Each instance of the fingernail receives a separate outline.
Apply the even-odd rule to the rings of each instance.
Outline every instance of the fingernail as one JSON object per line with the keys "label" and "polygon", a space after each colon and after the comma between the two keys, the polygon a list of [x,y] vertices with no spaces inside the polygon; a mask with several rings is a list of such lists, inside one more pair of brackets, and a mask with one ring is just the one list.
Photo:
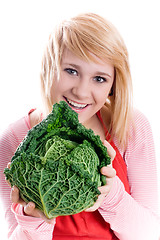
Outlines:
{"label": "fingernail", "polygon": [[28,203],[28,207],[30,208],[34,207],[32,205],[32,203]]}
{"label": "fingernail", "polygon": [[13,185],[12,190],[15,192],[17,192],[17,188],[14,186]]}

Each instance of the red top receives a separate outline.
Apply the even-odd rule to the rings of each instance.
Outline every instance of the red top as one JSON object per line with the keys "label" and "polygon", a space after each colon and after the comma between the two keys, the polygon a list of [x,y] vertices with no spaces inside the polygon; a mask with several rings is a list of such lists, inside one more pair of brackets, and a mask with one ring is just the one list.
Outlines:
{"label": "red top", "polygon": [[[76,240],[80,239],[83,240],[96,239],[103,240],[101,239],[111,240],[118,239],[110,228],[110,225],[106,222],[105,221],[97,209],[96,211],[92,212],[82,212],[74,215],[64,216],[60,216],[56,218],[56,223],[53,234],[53,239],[60,240]],[[129,194],[129,185],[127,177],[127,170],[125,162],[114,143],[111,139],[110,143],[112,146],[116,151],[116,156],[113,162],[113,167],[115,168],[117,176],[118,176],[123,183],[125,187],[125,189]],[[109,135],[107,130],[103,123],[102,119],[99,112],[97,114],[104,127],[106,137],[106,141],[110,139],[110,135]]]}

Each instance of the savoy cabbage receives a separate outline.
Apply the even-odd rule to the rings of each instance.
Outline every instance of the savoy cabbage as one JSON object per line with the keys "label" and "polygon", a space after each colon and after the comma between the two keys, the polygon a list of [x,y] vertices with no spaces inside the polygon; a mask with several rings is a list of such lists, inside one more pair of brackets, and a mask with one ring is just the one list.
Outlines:
{"label": "savoy cabbage", "polygon": [[20,191],[21,198],[27,202],[31,201],[35,202],[37,208],[43,211],[48,218],[64,215],[70,215],[78,213],[93,205],[100,193],[97,187],[104,184],[105,177],[100,174],[100,168],[109,164],[110,162],[110,158],[105,147],[101,141],[99,136],[94,134],[91,129],[86,129],[78,120],[78,114],[71,109],[66,102],[62,101],[59,103],[54,104],[52,112],[40,123],[31,129],[17,149],[12,159],[10,169],[6,168],[4,171],[6,179],[10,181],[11,186],[16,185]]}

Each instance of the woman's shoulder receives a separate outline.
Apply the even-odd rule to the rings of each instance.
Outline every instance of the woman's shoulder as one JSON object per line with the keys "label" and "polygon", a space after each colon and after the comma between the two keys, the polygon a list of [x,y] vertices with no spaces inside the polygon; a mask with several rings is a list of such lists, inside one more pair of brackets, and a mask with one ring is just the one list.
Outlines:
{"label": "woman's shoulder", "polygon": [[133,110],[133,117],[134,121],[139,122],[144,122],[149,123],[147,116],[141,111],[139,109],[135,108]]}
{"label": "woman's shoulder", "polygon": [[8,125],[8,127],[1,132],[0,137],[1,141],[4,141],[6,138],[7,140],[12,142],[13,141],[19,143],[21,142],[31,128],[36,124],[38,117],[37,118],[38,114],[39,111],[35,109],[31,109],[28,113],[26,111],[26,115],[22,116],[22,117],[15,121],[14,121]]}
{"label": "woman's shoulder", "polygon": [[30,119],[28,119],[30,127],[31,129],[33,127],[42,121],[42,111],[39,109],[34,109],[30,111],[28,115],[28,118]]}
{"label": "woman's shoulder", "polygon": [[[27,133],[29,129],[28,125],[27,125],[25,117],[23,117],[15,121],[8,125],[8,127],[1,132],[0,137],[0,149],[1,161],[4,162],[6,160],[2,161],[3,157],[4,158],[8,159],[9,162],[10,160],[17,148],[21,141],[23,140]],[[9,156],[8,158],[6,157]]]}
{"label": "woman's shoulder", "polygon": [[131,125],[130,129],[132,134],[141,133],[141,134],[148,131],[148,130],[151,131],[151,126],[149,121],[145,114],[139,110],[135,108],[133,111],[133,116]]}
{"label": "woman's shoulder", "polygon": [[148,119],[145,114],[140,111],[141,110],[135,109],[134,108],[132,122],[130,126],[128,143],[127,145],[134,150],[137,148],[139,148],[147,144],[149,144],[149,142],[153,144],[153,137],[151,125]]}

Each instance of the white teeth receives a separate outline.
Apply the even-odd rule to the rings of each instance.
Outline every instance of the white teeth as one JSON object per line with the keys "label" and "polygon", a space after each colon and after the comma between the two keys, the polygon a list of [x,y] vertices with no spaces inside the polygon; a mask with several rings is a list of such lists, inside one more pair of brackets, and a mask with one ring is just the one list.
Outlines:
{"label": "white teeth", "polygon": [[83,108],[87,106],[87,104],[81,104],[71,101],[73,100],[67,99],[68,103],[77,108]]}

